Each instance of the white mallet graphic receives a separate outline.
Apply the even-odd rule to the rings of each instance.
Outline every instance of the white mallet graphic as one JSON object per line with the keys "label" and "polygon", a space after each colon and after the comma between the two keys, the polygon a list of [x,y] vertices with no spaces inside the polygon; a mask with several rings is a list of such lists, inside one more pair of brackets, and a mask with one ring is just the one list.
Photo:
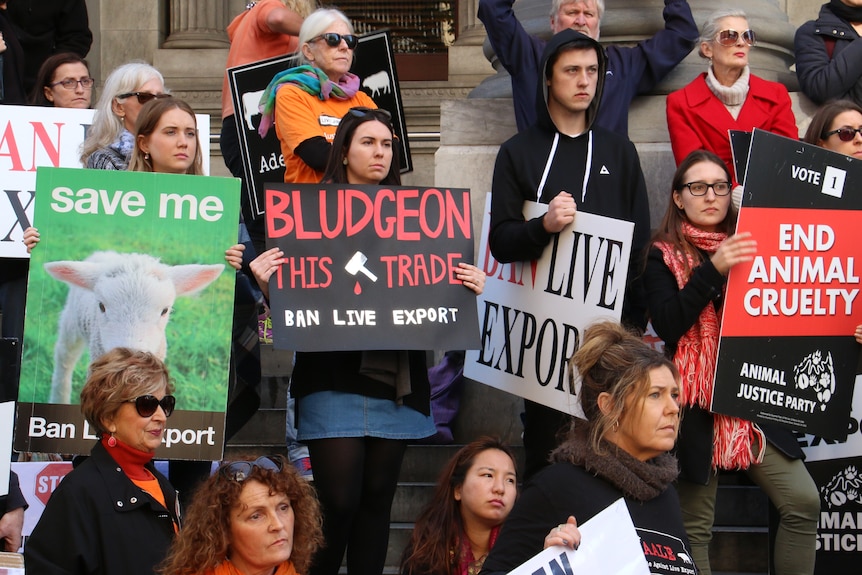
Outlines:
{"label": "white mallet graphic", "polygon": [[367,260],[367,256],[360,251],[357,251],[350,259],[345,266],[345,270],[350,274],[355,276],[357,272],[361,272],[375,283],[378,279],[376,275],[366,268],[364,264]]}

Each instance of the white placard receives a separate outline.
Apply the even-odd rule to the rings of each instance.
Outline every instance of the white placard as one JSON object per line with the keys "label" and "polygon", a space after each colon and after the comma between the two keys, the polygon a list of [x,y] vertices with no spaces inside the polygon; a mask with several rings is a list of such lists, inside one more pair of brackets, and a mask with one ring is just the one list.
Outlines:
{"label": "white placard", "polygon": [[[568,360],[579,346],[581,335],[587,326],[601,320],[621,320],[634,227],[634,223],[578,211],[574,223],[555,236],[538,261],[503,264],[493,259],[488,246],[491,194],[486,201],[478,265],[488,274],[484,291],[478,298],[479,318],[482,350],[467,350],[464,373],[469,378],[573,415],[582,415],[577,397],[578,382],[569,383]],[[549,206],[525,201],[524,216],[527,220],[543,215]]]}
{"label": "white placard", "polygon": [[[0,253],[0,258],[29,258],[23,243],[23,230],[29,225],[33,225],[33,201],[35,194],[36,167],[43,166],[80,168],[79,149],[91,124],[95,111],[91,109],[84,110],[48,107],[22,106],[0,106],[0,241]],[[208,114],[196,114],[198,133],[201,148],[204,174],[210,174],[210,126]]]}
{"label": "white placard", "polygon": [[637,575],[650,575],[650,569],[641,546],[641,540],[636,531],[624,500],[620,498],[578,528],[581,534],[580,547],[574,551],[562,546],[555,546],[546,549],[508,574],[511,575],[596,574]]}
{"label": "white placard", "polygon": [[15,402],[8,402],[0,403],[0,496],[7,495],[9,487],[11,454],[12,446]]}

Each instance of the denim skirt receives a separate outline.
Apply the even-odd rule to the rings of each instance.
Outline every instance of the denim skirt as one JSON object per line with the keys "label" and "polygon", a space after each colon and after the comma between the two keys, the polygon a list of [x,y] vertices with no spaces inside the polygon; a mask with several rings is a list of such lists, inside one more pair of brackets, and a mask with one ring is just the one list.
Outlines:
{"label": "denim skirt", "polygon": [[297,421],[298,437],[299,442],[319,439],[349,437],[372,437],[404,440],[425,438],[437,432],[432,415],[427,416],[409,407],[397,404],[390,400],[336,391],[318,391],[299,399],[297,407],[298,417]]}

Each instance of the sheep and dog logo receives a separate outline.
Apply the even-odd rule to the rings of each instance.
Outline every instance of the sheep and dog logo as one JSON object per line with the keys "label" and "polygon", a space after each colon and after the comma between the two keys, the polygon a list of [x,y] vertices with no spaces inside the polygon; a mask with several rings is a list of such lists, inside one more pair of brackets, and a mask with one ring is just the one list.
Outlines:
{"label": "sheep and dog logo", "polygon": [[70,403],[73,368],[80,358],[86,343],[92,361],[111,349],[125,347],[149,352],[164,360],[167,352],[166,326],[177,297],[196,294],[217,279],[224,269],[224,264],[203,265],[193,264],[171,266],[161,263],[159,259],[147,254],[98,251],[82,261],[58,261],[45,263],[44,268],[52,277],[69,285],[69,292],[59,320],[59,332],[54,354],[54,367],[49,403]]}

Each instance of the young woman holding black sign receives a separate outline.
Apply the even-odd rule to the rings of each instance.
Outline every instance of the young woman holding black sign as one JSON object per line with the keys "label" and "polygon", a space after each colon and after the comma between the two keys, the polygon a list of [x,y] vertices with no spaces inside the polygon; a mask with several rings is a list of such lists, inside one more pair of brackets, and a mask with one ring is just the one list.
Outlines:
{"label": "young woman holding black sign", "polygon": [[803,454],[790,430],[709,412],[726,277],[732,266],[754,259],[756,242],[747,231],[735,235],[736,211],[731,202],[732,178],[723,160],[707,150],[696,150],[683,159],[674,175],[670,202],[649,250],[644,279],[651,321],[682,376],[680,400],[684,410],[677,449],[681,472],[677,487],[685,525],[699,573],[711,574],[708,552],[714,516],[719,469],[745,470],[748,476],[764,490],[780,514],[773,561],[778,574],[811,574],[814,567],[817,524],[820,508],[817,488],[802,462]]}
{"label": "young woman holding black sign", "polygon": [[[430,412],[430,396],[425,351],[342,351],[297,353],[291,381],[291,392],[297,399],[299,440],[308,444],[315,480],[323,511],[325,547],[316,554],[310,575],[334,575],[338,572],[346,549],[348,574],[381,573],[384,567],[388,542],[390,510],[405,449],[409,441],[433,435],[436,430]],[[345,182],[350,184],[399,185],[398,151],[389,113],[383,110],[360,107],[350,109],[341,121],[336,132],[323,179],[325,183]],[[273,247],[254,260],[250,266],[264,293],[268,294],[268,279],[283,263],[284,252]],[[461,262],[457,276],[464,285],[478,294],[484,289],[485,274],[478,268]]]}

